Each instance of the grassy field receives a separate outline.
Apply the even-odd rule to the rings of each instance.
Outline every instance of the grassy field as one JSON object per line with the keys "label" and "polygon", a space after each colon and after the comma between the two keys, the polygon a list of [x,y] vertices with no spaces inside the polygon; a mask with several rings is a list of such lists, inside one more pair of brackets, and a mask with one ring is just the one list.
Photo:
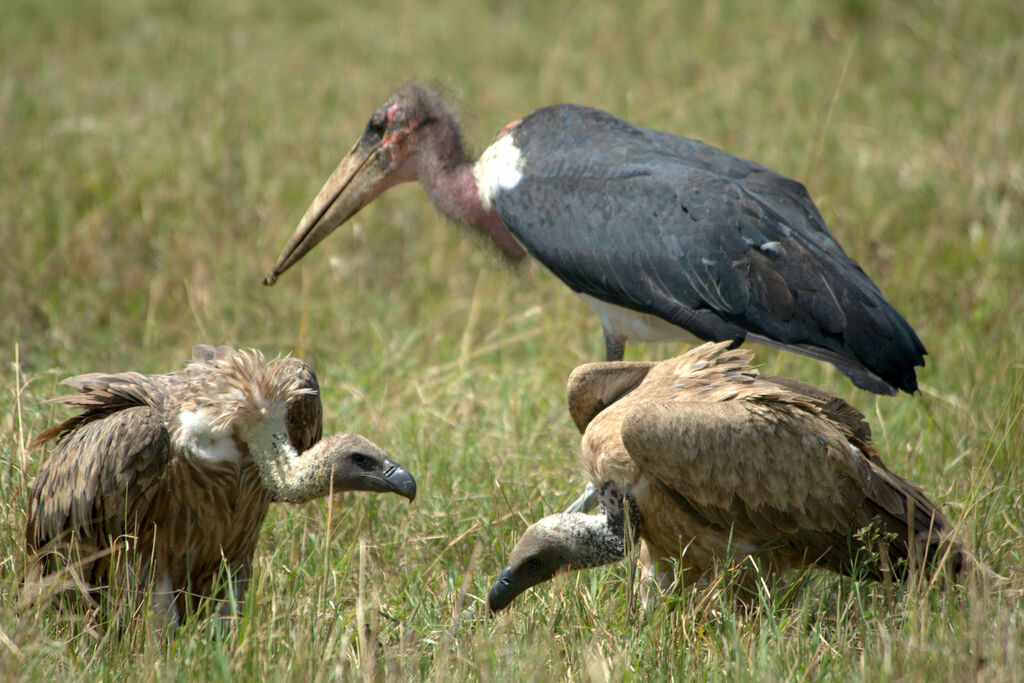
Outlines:
{"label": "grassy field", "polygon": [[[737,614],[723,585],[669,598],[647,615],[630,600],[628,564],[572,575],[530,591],[498,618],[489,618],[482,600],[526,523],[565,506],[580,488],[578,437],[564,407],[564,382],[573,366],[604,355],[598,324],[588,309],[535,263],[513,270],[437,215],[418,186],[397,188],[341,229],[270,290],[259,285],[308,203],[378,105],[409,77],[439,84],[458,98],[467,137],[478,151],[507,122],[547,103],[573,101],[599,106],[642,124],[705,140],[804,181],[836,236],[916,329],[931,353],[915,397],[875,398],[822,364],[757,347],[762,370],[832,387],[868,415],[889,467],[917,481],[957,521],[968,546],[1018,589],[1024,582],[1024,11],[1020,1],[682,3],[654,0],[639,3],[347,2],[38,2],[11,0],[0,23],[0,351],[5,357],[0,409],[0,672],[9,677],[264,679],[405,678],[508,680],[1019,679],[1024,671],[1024,601],[970,590],[887,595],[879,585],[815,575],[796,596],[765,595],[753,614]],[[325,391],[326,431],[357,431],[382,444],[419,479],[420,496],[411,507],[396,497],[346,495],[301,506],[275,506],[265,524],[244,619],[229,636],[216,638],[212,619],[194,619],[163,644],[140,622],[118,639],[70,615],[18,608],[27,487],[45,454],[24,450],[31,436],[64,414],[46,403],[66,376],[91,371],[170,371],[198,341],[300,355],[314,363]],[[658,359],[679,353],[682,345],[630,347],[628,359]]]}

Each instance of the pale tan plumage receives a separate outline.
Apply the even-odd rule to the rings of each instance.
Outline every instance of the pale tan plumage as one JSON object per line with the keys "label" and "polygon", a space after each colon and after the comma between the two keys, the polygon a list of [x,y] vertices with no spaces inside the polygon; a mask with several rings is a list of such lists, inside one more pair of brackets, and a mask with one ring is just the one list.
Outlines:
{"label": "pale tan plumage", "polygon": [[[593,363],[576,368],[568,383],[569,412],[583,435],[581,450],[584,469],[590,482],[603,491],[621,492],[636,505],[646,575],[664,586],[672,582],[668,558],[677,558],[685,584],[701,580],[726,562],[757,554],[763,571],[771,572],[813,564],[848,574],[854,570],[879,579],[887,572],[897,578],[906,574],[908,560],[918,566],[948,550],[950,566],[957,571],[964,560],[957,545],[947,546],[950,529],[946,519],[915,485],[887,470],[870,444],[870,429],[859,412],[833,394],[792,379],[761,376],[750,364],[752,353],[720,343],[703,345],[677,358],[658,363]],[[524,534],[505,573],[492,592],[492,606],[499,609],[525,588],[515,571],[545,544],[530,527]],[[544,538],[562,521],[594,524],[578,513],[562,513],[545,519]],[[870,525],[889,540],[863,547],[859,531]],[[605,497],[603,515],[611,517]]]}
{"label": "pale tan plumage", "polygon": [[[337,490],[356,489],[398,492],[412,499],[416,483],[377,447],[359,435],[336,434],[321,441],[322,412],[316,377],[308,365],[291,357],[266,360],[259,352],[196,346],[193,360],[184,369],[164,375],[132,373],[82,375],[64,381],[79,392],[53,400],[81,410],[78,414],[38,435],[33,446],[56,439],[56,445],[33,483],[26,532],[27,550],[36,559],[25,587],[39,592],[51,573],[69,567],[92,588],[132,575],[129,588],[142,590],[152,581],[154,599],[168,621],[175,621],[183,605],[182,592],[198,597],[210,596],[225,566],[232,572],[238,598],[243,594],[261,526],[272,500],[300,502]],[[114,566],[126,572],[114,577]]]}

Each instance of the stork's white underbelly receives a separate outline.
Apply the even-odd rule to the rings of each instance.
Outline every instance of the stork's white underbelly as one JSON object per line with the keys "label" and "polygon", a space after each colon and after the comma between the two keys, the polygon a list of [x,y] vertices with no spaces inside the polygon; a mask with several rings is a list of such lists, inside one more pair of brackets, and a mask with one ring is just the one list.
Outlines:
{"label": "stork's white underbelly", "polygon": [[618,336],[622,336],[631,341],[644,342],[677,341],[699,341],[693,335],[684,329],[653,315],[636,311],[602,301],[586,294],[578,293],[581,299],[591,307],[600,319],[604,329]]}

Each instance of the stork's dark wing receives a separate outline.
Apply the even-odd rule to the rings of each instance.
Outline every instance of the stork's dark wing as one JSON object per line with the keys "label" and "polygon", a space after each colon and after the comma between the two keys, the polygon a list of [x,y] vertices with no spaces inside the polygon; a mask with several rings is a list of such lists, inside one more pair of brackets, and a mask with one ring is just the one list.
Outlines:
{"label": "stork's dark wing", "polygon": [[634,126],[603,112],[571,104],[545,108],[525,118],[511,133],[523,158],[522,179],[512,188],[498,192],[493,200],[502,220],[530,252],[573,290],[622,307],[657,315],[706,340],[741,340],[746,337],[832,362],[858,385],[881,394],[916,390],[915,365],[922,365],[925,349],[907,322],[886,302],[875,285],[838,245],[802,185],[766,168],[697,142]]}
{"label": "stork's dark wing", "polygon": [[[728,400],[709,402],[686,400],[641,403],[622,421],[621,439],[635,463],[685,514],[714,529],[730,532],[739,547],[772,547],[840,571],[848,571],[862,542],[856,532],[870,523],[878,524],[880,534],[893,534],[889,552],[892,562],[909,555],[908,528],[913,532],[912,543],[936,547],[948,527],[945,518],[914,485],[886,470],[880,463],[851,448],[840,430],[810,405],[782,398],[772,399],[769,389],[754,401]],[[867,546],[874,552],[873,540]],[[913,511],[908,524],[908,509]]]}
{"label": "stork's dark wing", "polygon": [[49,542],[74,532],[80,541],[95,548],[106,547],[108,540],[130,532],[136,521],[143,521],[171,456],[169,435],[160,413],[152,407],[138,405],[123,408],[92,420],[73,418],[62,425],[72,424],[71,428],[60,431],[56,446],[42,467],[32,487],[25,541],[30,552],[41,549]]}

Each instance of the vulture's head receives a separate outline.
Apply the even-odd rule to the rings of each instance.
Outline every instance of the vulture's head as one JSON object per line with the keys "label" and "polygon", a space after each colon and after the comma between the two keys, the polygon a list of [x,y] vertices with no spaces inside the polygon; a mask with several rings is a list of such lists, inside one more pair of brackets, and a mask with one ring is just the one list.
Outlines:
{"label": "vulture's head", "polygon": [[334,434],[325,438],[306,451],[293,457],[286,468],[264,468],[264,480],[270,479],[270,487],[277,500],[288,502],[302,502],[341,491],[358,491],[394,493],[414,501],[416,494],[416,482],[409,472],[387,456],[377,445],[357,434]]}
{"label": "vulture's head", "polygon": [[[561,513],[546,517],[528,527],[512,552],[508,565],[496,580],[489,593],[488,603],[491,611],[499,611],[528,588],[553,578],[556,574],[574,569],[582,569],[608,564],[624,558],[624,529],[621,493],[606,484],[602,491],[602,514],[593,515],[577,512]],[[640,518],[634,502],[629,499],[631,527],[634,533],[638,533]],[[617,506],[606,507],[609,494],[617,498]]]}
{"label": "vulture's head", "polygon": [[412,501],[416,493],[416,484],[412,475],[388,457],[377,445],[357,434],[336,434],[326,437],[301,453],[296,450],[289,437],[289,432],[283,416],[272,416],[265,420],[243,424],[239,430],[242,439],[247,445],[263,482],[275,501],[300,503],[342,491],[364,491],[397,493]]}
{"label": "vulture's head", "polygon": [[[244,444],[256,465],[263,483],[275,500],[294,503],[307,501],[341,491],[367,491],[396,493],[412,500],[416,492],[416,484],[411,474],[392,460],[377,446],[364,437],[354,434],[337,434],[315,441],[321,430],[321,408],[315,376],[308,366],[293,359],[275,359],[267,362],[259,352],[233,354],[205,361],[215,367],[216,373],[206,378],[206,390],[201,397],[198,420],[208,419],[211,429],[232,429],[237,440]],[[293,441],[293,434],[306,435],[297,443]]]}
{"label": "vulture's head", "polygon": [[[567,522],[561,518],[571,516],[568,514],[560,514],[547,517],[528,527],[512,552],[508,565],[500,575],[489,592],[488,603],[491,611],[498,611],[504,608],[517,596],[529,588],[552,578],[557,574],[573,567],[572,560],[579,552],[576,535],[567,532],[563,527]],[[570,513],[582,517],[591,517],[580,513]]]}
{"label": "vulture's head", "polygon": [[331,490],[336,491],[360,491],[394,493],[414,501],[416,494],[416,482],[410,473],[387,456],[377,445],[357,434],[335,434],[327,437],[298,457],[308,459],[312,467],[324,467],[330,470]]}

